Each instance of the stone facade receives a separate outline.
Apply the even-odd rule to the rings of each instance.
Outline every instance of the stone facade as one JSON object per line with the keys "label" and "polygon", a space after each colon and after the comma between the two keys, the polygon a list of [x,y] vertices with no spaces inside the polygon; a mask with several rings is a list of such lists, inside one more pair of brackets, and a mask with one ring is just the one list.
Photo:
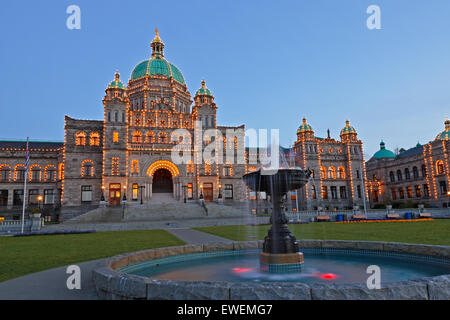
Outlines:
{"label": "stone facade", "polygon": [[380,149],[367,163],[368,189],[369,187],[370,202],[372,206],[390,204],[403,204],[408,206],[420,204],[440,208],[448,206],[450,197],[448,188],[450,181],[449,158],[450,141],[448,137],[450,132],[450,120],[445,120],[445,130],[438,135],[436,139],[424,145],[417,144],[414,148],[403,150],[396,155],[392,152],[386,149],[384,142],[381,142]]}

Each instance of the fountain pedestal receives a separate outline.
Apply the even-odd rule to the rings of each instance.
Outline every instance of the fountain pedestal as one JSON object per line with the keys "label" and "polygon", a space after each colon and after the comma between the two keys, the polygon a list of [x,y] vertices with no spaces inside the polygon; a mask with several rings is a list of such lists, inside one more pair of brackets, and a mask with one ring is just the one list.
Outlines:
{"label": "fountain pedestal", "polygon": [[260,254],[260,259],[261,269],[270,272],[295,272],[301,270],[301,265],[304,261],[303,254],[299,251],[298,244],[295,237],[291,233],[287,225],[288,220],[284,213],[284,209],[283,198],[289,190],[299,189],[306,184],[311,174],[309,170],[305,171],[298,169],[282,169],[271,172],[263,172],[261,168],[260,170],[244,175],[244,180],[248,187],[255,191],[264,191],[271,196],[272,206],[271,227],[267,235],[264,240],[263,250]]}

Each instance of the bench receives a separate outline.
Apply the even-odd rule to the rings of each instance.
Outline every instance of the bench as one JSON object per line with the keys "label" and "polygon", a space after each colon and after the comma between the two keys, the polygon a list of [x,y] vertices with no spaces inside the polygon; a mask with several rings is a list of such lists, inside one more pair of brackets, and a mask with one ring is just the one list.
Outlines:
{"label": "bench", "polygon": [[362,214],[354,214],[352,217],[353,220],[365,220],[366,218],[366,216]]}
{"label": "bench", "polygon": [[391,213],[393,214],[388,214],[385,216],[389,219],[399,219],[401,218],[399,214]]}
{"label": "bench", "polygon": [[429,213],[420,213],[419,216],[421,218],[431,218],[431,214]]}
{"label": "bench", "polygon": [[318,222],[323,221],[330,221],[330,217],[327,215],[319,215],[318,217],[317,215],[317,220]]}

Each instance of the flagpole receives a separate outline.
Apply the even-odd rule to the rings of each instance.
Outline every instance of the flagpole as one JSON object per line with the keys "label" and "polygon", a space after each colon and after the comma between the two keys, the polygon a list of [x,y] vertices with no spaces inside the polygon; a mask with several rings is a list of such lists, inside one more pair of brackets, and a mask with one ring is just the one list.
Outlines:
{"label": "flagpole", "polygon": [[22,218],[21,233],[25,232],[24,231],[24,219],[25,215],[26,199],[26,191],[28,175],[29,159],[29,151],[28,147],[29,143],[29,137],[27,137],[26,148],[26,153],[25,172],[24,186],[23,199]]}

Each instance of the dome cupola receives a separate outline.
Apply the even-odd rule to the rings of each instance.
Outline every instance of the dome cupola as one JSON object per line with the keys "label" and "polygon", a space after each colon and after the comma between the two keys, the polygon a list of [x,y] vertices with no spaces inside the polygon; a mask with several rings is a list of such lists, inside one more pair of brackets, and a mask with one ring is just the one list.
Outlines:
{"label": "dome cupola", "polygon": [[303,117],[302,122],[297,131],[297,141],[300,141],[308,139],[313,139],[314,137],[314,131],[311,126],[307,123],[307,121],[305,117]]}
{"label": "dome cupola", "polygon": [[201,86],[197,91],[194,97],[195,105],[199,106],[200,105],[206,104],[210,105],[215,106],[214,101],[214,97],[211,92],[206,86],[206,83],[203,79],[201,82]]}
{"label": "dome cupola", "polygon": [[307,122],[306,118],[304,117],[303,116],[302,123],[299,127],[297,131],[298,132],[314,132],[312,128]]}
{"label": "dome cupola", "polygon": [[444,123],[445,127],[445,130],[441,132],[441,133],[437,135],[436,140],[450,140],[450,119],[449,121],[448,117]]}
{"label": "dome cupola", "polygon": [[385,147],[385,143],[382,141],[381,140],[380,146],[380,150],[375,153],[373,157],[376,159],[390,158],[393,159],[396,157],[394,153],[391,151],[386,149]]}
{"label": "dome cupola", "polygon": [[349,120],[346,120],[346,124],[344,128],[340,131],[340,136],[342,141],[356,141],[357,139],[357,133],[355,129],[350,124]]}
{"label": "dome cupola", "polygon": [[118,71],[116,71],[115,75],[115,79],[108,85],[108,89],[120,89],[125,90],[125,86],[124,85],[120,79],[120,75]]}

